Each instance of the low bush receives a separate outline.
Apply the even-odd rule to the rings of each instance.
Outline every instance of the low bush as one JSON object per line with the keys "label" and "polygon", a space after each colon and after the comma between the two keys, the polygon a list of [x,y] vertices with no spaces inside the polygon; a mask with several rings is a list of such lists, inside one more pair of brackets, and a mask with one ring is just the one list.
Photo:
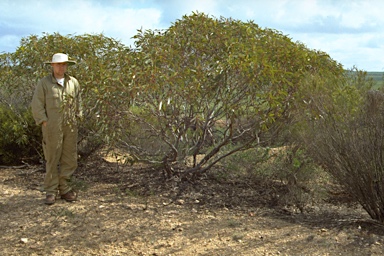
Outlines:
{"label": "low bush", "polygon": [[228,170],[225,176],[221,175],[219,178],[227,180],[235,180],[233,179],[247,180],[251,186],[257,186],[268,187],[274,204],[282,206],[287,206],[294,207],[303,212],[307,206],[315,204],[327,197],[325,185],[327,180],[327,174],[308,157],[303,150],[298,147],[293,147],[283,146],[285,147],[267,148],[259,148],[236,153],[223,161],[222,166]]}
{"label": "low bush", "polygon": [[30,163],[36,163],[42,158],[41,141],[41,130],[35,125],[30,111],[26,110],[15,110],[10,108],[6,108],[0,104],[0,164],[5,165],[16,165],[26,161]]}

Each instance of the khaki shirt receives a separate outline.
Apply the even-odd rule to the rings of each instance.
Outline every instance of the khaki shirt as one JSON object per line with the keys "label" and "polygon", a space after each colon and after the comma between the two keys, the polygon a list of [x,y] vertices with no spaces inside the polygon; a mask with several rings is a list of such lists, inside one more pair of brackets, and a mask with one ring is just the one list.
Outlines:
{"label": "khaki shirt", "polygon": [[31,104],[33,116],[37,125],[41,125],[44,121],[58,125],[68,124],[69,125],[76,125],[76,119],[82,116],[80,90],[78,80],[66,74],[64,81],[64,87],[58,84],[53,74],[51,74],[41,79],[38,83],[35,89]]}

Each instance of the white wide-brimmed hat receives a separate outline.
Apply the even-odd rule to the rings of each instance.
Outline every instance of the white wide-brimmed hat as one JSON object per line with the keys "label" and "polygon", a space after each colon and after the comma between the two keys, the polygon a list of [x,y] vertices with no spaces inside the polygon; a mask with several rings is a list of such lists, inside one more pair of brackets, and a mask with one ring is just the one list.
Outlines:
{"label": "white wide-brimmed hat", "polygon": [[70,60],[69,60],[67,55],[63,53],[57,53],[52,56],[52,61],[46,61],[45,64],[60,63],[67,63],[68,65],[72,65],[76,64],[76,61]]}

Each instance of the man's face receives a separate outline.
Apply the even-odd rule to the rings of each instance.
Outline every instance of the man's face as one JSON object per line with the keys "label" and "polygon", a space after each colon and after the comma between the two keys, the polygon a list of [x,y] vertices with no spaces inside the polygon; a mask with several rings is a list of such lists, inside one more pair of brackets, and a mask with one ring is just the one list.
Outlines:
{"label": "man's face", "polygon": [[57,78],[63,78],[64,76],[64,74],[67,70],[67,63],[52,63],[51,65],[53,69],[54,76]]}

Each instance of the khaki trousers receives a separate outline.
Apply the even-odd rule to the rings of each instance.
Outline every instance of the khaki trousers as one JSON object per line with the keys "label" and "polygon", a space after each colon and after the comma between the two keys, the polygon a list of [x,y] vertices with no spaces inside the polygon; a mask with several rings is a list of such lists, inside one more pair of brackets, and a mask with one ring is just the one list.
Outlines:
{"label": "khaki trousers", "polygon": [[44,189],[47,195],[50,194],[56,195],[58,191],[61,195],[70,191],[71,189],[69,182],[72,175],[77,167],[77,127],[73,127],[68,125],[58,126],[53,123],[53,124],[48,121],[46,127],[42,126],[43,138],[43,150],[46,162],[46,173],[44,183]]}

